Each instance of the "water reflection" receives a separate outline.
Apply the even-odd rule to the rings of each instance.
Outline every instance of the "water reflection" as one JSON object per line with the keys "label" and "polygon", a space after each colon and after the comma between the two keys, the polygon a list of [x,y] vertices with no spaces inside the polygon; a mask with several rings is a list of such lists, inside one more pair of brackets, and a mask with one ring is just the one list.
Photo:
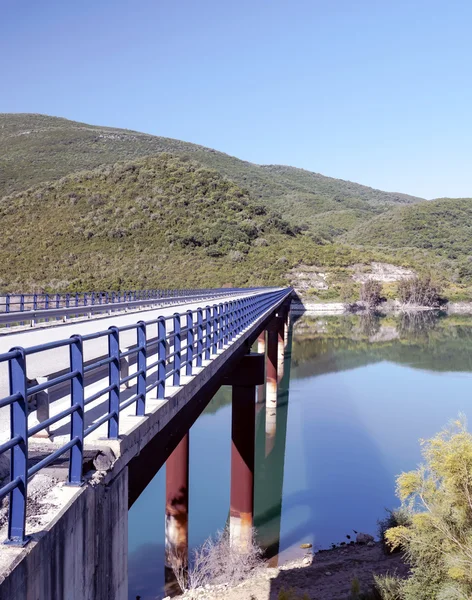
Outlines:
{"label": "water reflection", "polygon": [[[400,316],[303,317],[294,325],[292,346],[286,349],[283,380],[279,383],[276,435],[268,446],[265,430],[265,410],[263,402],[257,405],[256,441],[255,522],[261,543],[271,560],[283,560],[301,552],[299,544],[309,542],[321,548],[345,540],[353,529],[375,534],[377,520],[383,516],[384,508],[396,506],[395,476],[402,471],[413,468],[420,459],[418,439],[432,436],[461,411],[472,417],[469,398],[472,385],[472,318],[464,315],[444,316],[440,313],[427,312]],[[227,388],[220,391],[192,428],[190,436],[190,546],[194,547],[227,523],[230,482],[231,412],[231,390]],[[162,597],[164,550],[164,519],[165,477],[162,468],[131,510],[129,517],[130,557],[130,599],[140,594],[142,599]]]}

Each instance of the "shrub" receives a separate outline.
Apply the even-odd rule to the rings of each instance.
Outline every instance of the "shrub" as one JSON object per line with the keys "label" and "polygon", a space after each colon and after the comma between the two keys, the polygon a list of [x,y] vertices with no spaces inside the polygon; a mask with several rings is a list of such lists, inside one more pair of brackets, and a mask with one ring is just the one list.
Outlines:
{"label": "shrub", "polygon": [[411,566],[411,576],[402,583],[387,582],[396,595],[388,591],[386,579],[378,580],[383,600],[465,600],[472,597],[472,436],[467,432],[464,419],[460,419],[430,440],[423,443],[423,456],[426,462],[416,470],[401,474],[397,480],[397,494],[402,502],[403,509],[408,512],[410,520],[409,524],[396,526],[385,531],[385,539],[392,549],[399,548],[404,551]]}
{"label": "shrub", "polygon": [[393,575],[387,574],[385,575],[374,575],[375,588],[378,592],[383,600],[402,600],[402,589],[403,581]]}
{"label": "shrub", "polygon": [[394,527],[401,526],[410,526],[411,521],[409,512],[403,508],[392,510],[387,510],[387,514],[385,518],[378,521],[378,535],[384,551],[387,554],[400,551],[400,548],[393,549],[390,545],[386,543],[386,539],[385,537],[386,531]]}
{"label": "shrub", "polygon": [[253,574],[264,564],[261,551],[255,542],[254,531],[247,547],[244,552],[232,543],[231,544],[229,526],[222,531],[218,532],[215,537],[209,537],[202,546],[194,550],[192,559],[188,570],[183,569],[178,556],[175,560],[173,570],[181,590],[191,590],[208,585],[216,585],[225,584],[232,586],[239,584]]}
{"label": "shrub", "polygon": [[409,304],[432,307],[439,306],[441,303],[440,289],[438,285],[434,283],[430,276],[425,276],[423,277],[417,277],[401,280],[398,284],[398,297],[401,302],[405,304]]}
{"label": "shrub", "polygon": [[374,308],[380,304],[382,300],[382,286],[380,282],[373,280],[367,280],[361,287],[360,295],[361,301],[365,303],[368,308]]}
{"label": "shrub", "polygon": [[286,590],[283,587],[279,592],[277,598],[277,600],[310,600],[309,596],[307,594],[299,595],[297,593],[293,588],[288,588],[290,589]]}

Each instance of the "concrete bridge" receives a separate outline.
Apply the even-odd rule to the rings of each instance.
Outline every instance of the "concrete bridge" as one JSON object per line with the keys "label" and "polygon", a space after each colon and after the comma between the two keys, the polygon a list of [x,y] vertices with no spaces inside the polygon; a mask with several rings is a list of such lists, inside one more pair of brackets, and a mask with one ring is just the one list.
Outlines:
{"label": "concrete bridge", "polygon": [[[221,385],[232,385],[232,437],[230,531],[231,541],[244,549],[252,530],[254,505],[254,453],[256,398],[266,403],[267,452],[276,433],[277,383],[282,374],[291,287],[250,290],[204,290],[198,296],[166,299],[167,306],[134,305],[127,310],[141,309],[139,314],[121,312],[110,318],[101,306],[98,319],[84,312],[86,320],[57,327],[17,330],[0,338],[0,417],[2,441],[0,451],[5,478],[0,484],[0,497],[5,498],[0,519],[4,526],[0,533],[7,542],[0,547],[0,600],[14,599],[126,600],[128,592],[127,569],[127,510],[160,467],[167,463],[166,518],[166,559],[169,567],[177,561],[186,565],[188,550],[188,431]],[[54,311],[69,311],[71,306],[53,307]],[[259,352],[250,352],[257,339]],[[24,302],[22,318],[29,312]],[[52,319],[62,315],[49,313]],[[141,298],[140,302],[157,299]]]}

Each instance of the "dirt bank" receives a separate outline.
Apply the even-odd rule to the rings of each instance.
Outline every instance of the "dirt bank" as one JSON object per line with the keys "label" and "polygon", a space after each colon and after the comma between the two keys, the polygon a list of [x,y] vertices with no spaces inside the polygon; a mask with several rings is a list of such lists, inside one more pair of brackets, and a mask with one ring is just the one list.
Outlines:
{"label": "dirt bank", "polygon": [[356,577],[359,582],[361,591],[366,593],[372,587],[374,574],[396,573],[402,576],[407,576],[408,568],[404,563],[400,554],[386,556],[378,543],[372,546],[362,545],[348,545],[343,547],[308,555],[304,559],[275,568],[264,569],[252,578],[233,588],[222,586],[192,591],[180,596],[181,600],[194,598],[210,600],[278,600],[280,591],[294,590],[295,597],[301,597],[305,594],[310,600],[349,600],[352,582]]}

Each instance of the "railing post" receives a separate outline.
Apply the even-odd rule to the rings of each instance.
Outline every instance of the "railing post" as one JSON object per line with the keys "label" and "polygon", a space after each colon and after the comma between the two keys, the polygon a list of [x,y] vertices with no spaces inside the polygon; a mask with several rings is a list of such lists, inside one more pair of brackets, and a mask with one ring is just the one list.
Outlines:
{"label": "railing post", "polygon": [[37,305],[37,294],[34,294],[33,297],[33,309],[36,310],[37,310],[38,306]]}
{"label": "railing post", "polygon": [[146,388],[147,355],[146,325],[144,321],[139,321],[137,329],[138,358],[137,365],[138,372],[137,381],[137,392],[136,415],[139,416],[144,416],[145,412]]}
{"label": "railing post", "polygon": [[6,313],[10,313],[10,296],[11,295],[7,294],[5,300],[5,309]]}
{"label": "railing post", "polygon": [[25,299],[24,294],[21,294],[20,297],[20,310],[22,313],[25,309]]}
{"label": "railing post", "polygon": [[203,312],[201,308],[197,308],[197,349],[196,366],[201,368],[203,357]]}
{"label": "railing post", "polygon": [[221,349],[223,348],[224,325],[223,307],[224,308],[222,303],[221,302],[218,306],[218,315],[219,313],[218,321],[219,325],[218,330],[218,348]]}
{"label": "railing post", "polygon": [[83,346],[82,337],[79,335],[72,336],[73,342],[70,346],[70,368],[72,372],[77,372],[71,381],[71,405],[78,407],[71,416],[71,440],[77,439],[77,443],[71,448],[69,466],[69,476],[68,481],[70,485],[82,485],[83,456],[84,422],[84,381]]}
{"label": "railing post", "polygon": [[227,344],[229,339],[228,335],[229,333],[228,329],[229,321],[229,303],[225,301],[224,306],[224,345],[226,345]]}
{"label": "railing post", "polygon": [[83,306],[87,306],[88,304],[88,294],[84,292],[83,297]]}
{"label": "railing post", "polygon": [[180,386],[181,353],[181,328],[180,313],[174,313],[173,321],[174,337],[174,350],[173,373],[173,386]]}
{"label": "railing post", "polygon": [[210,361],[211,355],[211,308],[208,306],[206,306],[206,325],[205,348],[205,359]]}
{"label": "railing post", "polygon": [[68,293],[67,292],[65,301],[66,307],[67,308],[69,308],[70,304],[70,294]]}
{"label": "railing post", "polygon": [[187,336],[186,365],[186,375],[192,375],[193,364],[194,346],[194,333],[193,314],[191,310],[188,310],[186,314],[187,314],[187,318],[186,322],[187,328]]}
{"label": "railing post", "polygon": [[49,309],[49,294],[45,294],[45,309]]}
{"label": "railing post", "polygon": [[109,403],[108,412],[112,415],[108,422],[108,438],[117,439],[119,434],[119,415],[120,393],[120,359],[119,332],[117,326],[111,326],[109,330],[108,340],[109,356],[112,360],[109,364],[109,386],[113,386],[109,392]]}
{"label": "railing post", "polygon": [[56,309],[59,309],[60,307],[60,295],[58,294],[56,294]]}
{"label": "railing post", "polygon": [[213,324],[212,347],[212,353],[213,355],[217,353],[218,343],[218,307],[215,303],[212,310],[213,318],[212,320]]}
{"label": "railing post", "polygon": [[159,317],[157,322],[158,336],[158,361],[157,378],[158,376],[157,395],[157,399],[163,399],[165,395],[166,362],[166,322],[164,317]]}
{"label": "railing post", "polygon": [[79,305],[79,295],[77,292],[75,295],[75,307],[78,307]]}
{"label": "railing post", "polygon": [[242,308],[242,301],[240,298],[238,301],[237,299],[238,313],[237,330],[238,334],[241,333],[242,329],[242,313],[243,315]]}
{"label": "railing post", "polygon": [[19,394],[19,399],[12,403],[10,411],[11,427],[11,437],[20,436],[20,441],[11,449],[10,466],[10,481],[19,480],[18,485],[10,492],[9,501],[8,543],[21,546],[26,543],[25,532],[28,471],[28,445],[27,402],[26,360],[23,347],[12,349],[17,352],[17,356],[9,361],[9,373],[10,395]]}

